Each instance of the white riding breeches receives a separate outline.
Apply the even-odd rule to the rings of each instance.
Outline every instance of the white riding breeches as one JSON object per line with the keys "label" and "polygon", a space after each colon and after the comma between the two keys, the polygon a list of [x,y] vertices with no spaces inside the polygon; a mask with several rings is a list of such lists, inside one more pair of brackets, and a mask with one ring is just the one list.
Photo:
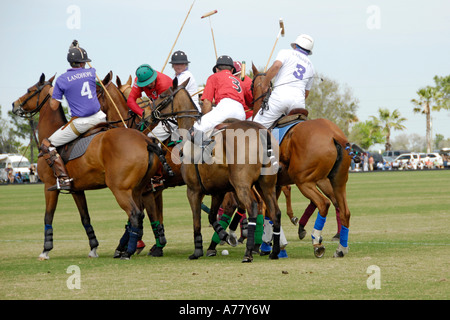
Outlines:
{"label": "white riding breeches", "polygon": [[[157,126],[149,133],[148,132],[148,137],[153,138],[157,137],[156,138],[161,142],[165,141],[165,140],[171,136],[171,132],[168,132],[168,131],[165,126],[162,122],[159,122]],[[178,125],[174,123],[170,122],[167,122],[175,136],[171,138],[175,140],[179,137],[178,129]]]}
{"label": "white riding breeches", "polygon": [[208,135],[213,131],[214,127],[229,118],[235,118],[239,120],[246,120],[244,109],[241,103],[229,98],[224,98],[209,112],[202,116],[202,118],[194,124],[194,128],[203,132]]}
{"label": "white riding breeches", "polygon": [[270,96],[268,103],[269,109],[263,111],[262,115],[260,109],[252,120],[259,123],[265,127],[268,128],[279,118],[283,115],[287,115],[290,111],[296,108],[305,108],[305,101],[304,96],[298,94],[298,92],[290,90],[274,90]]}
{"label": "white riding breeches", "polygon": [[57,147],[63,145],[72,141],[78,137],[79,135],[84,133],[96,125],[102,122],[106,122],[106,116],[103,111],[99,110],[98,112],[88,117],[83,117],[72,119],[69,124],[63,126],[53,133],[48,139],[53,146]]}

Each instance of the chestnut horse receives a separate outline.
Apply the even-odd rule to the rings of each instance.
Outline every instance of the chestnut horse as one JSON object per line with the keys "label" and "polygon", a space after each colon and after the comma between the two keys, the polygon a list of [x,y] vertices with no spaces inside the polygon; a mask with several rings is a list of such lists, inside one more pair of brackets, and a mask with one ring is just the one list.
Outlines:
{"label": "chestnut horse", "polygon": [[[256,225],[257,210],[258,204],[252,189],[254,185],[266,205],[268,212],[274,223],[274,243],[273,250],[269,257],[277,260],[280,249],[279,244],[280,212],[276,199],[276,174],[275,165],[270,160],[269,144],[276,142],[268,131],[261,125],[247,121],[230,122],[224,131],[214,137],[216,145],[212,156],[191,142],[189,130],[200,116],[197,109],[185,87],[189,79],[179,86],[175,78],[172,86],[155,101],[156,106],[152,113],[152,120],[159,121],[172,117],[176,117],[180,133],[183,137],[184,147],[176,147],[183,155],[181,166],[181,172],[183,179],[187,186],[187,193],[193,216],[195,250],[189,259],[197,259],[203,255],[203,243],[201,231],[201,203],[204,195],[212,195],[211,207],[209,214],[209,221],[221,240],[226,240],[228,235],[217,220],[217,213],[226,193],[230,191],[234,191],[239,202],[247,211],[249,215],[249,223],[246,250],[242,262],[249,262],[253,260],[252,252],[254,245],[254,233]],[[236,143],[237,137],[237,133],[249,137],[249,143]],[[257,156],[260,152],[264,159],[251,159],[253,154]]]}
{"label": "chestnut horse", "polygon": [[[92,138],[91,142],[82,156],[67,162],[66,167],[69,175],[73,180],[72,195],[79,211],[82,223],[88,236],[91,249],[89,256],[96,257],[98,244],[90,219],[84,191],[109,187],[121,208],[127,213],[130,224],[122,240],[122,247],[129,246],[123,253],[122,258],[127,260],[135,251],[138,238],[142,233],[143,210],[144,206],[142,195],[151,178],[155,173],[160,163],[154,152],[157,147],[144,135],[136,130],[132,130],[124,128],[114,128],[99,133]],[[27,90],[27,93],[13,103],[13,113],[25,117],[29,117],[39,112],[38,135],[39,144],[67,122],[61,106],[54,112],[50,107],[50,98],[49,91],[55,76],[46,81],[43,73],[39,81]],[[38,169],[39,175],[44,184],[46,204],[45,215],[45,232],[44,251],[39,255],[40,260],[49,259],[49,253],[53,246],[53,232],[52,223],[58,200],[59,190],[51,191],[46,190],[55,183],[55,177],[52,170],[41,156],[38,160]],[[148,198],[147,208],[154,207],[154,203]]]}
{"label": "chestnut horse", "polygon": [[[280,163],[281,169],[279,173],[277,182],[279,186],[295,184],[304,196],[311,200],[320,211],[312,234],[315,257],[323,257],[325,251],[321,235],[330,204],[329,198],[336,201],[332,201],[339,210],[342,227],[340,238],[340,243],[334,255],[336,257],[343,257],[348,251],[348,231],[350,219],[350,212],[346,197],[346,185],[348,178],[348,172],[351,160],[351,147],[345,135],[339,127],[327,119],[313,119],[296,124],[286,135],[280,145]],[[253,64],[252,68],[254,75],[253,82],[254,114],[260,111],[263,100],[269,92],[262,92],[262,83],[265,77],[265,73],[260,73]],[[324,192],[325,196],[319,191],[317,187]]]}

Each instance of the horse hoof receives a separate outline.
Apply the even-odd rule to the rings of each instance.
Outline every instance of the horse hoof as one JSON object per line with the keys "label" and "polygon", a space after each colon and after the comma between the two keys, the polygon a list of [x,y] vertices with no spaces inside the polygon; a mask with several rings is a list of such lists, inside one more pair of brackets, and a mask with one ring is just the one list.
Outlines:
{"label": "horse hoof", "polygon": [[230,232],[229,237],[228,235],[227,241],[232,247],[236,247],[238,243],[236,234],[234,232]]}
{"label": "horse hoof", "polygon": [[190,256],[189,257],[190,260],[195,260],[202,256],[203,256],[203,250],[201,249],[195,249],[194,253]]}
{"label": "horse hoof", "polygon": [[124,252],[125,251],[121,251],[116,249],[114,253],[113,259],[114,258],[121,258],[121,257]]}
{"label": "horse hoof", "polygon": [[120,258],[120,260],[129,260],[131,259],[131,255],[133,255],[127,252],[123,252]]}
{"label": "horse hoof", "polygon": [[325,247],[322,245],[316,245],[318,246],[314,246],[314,254],[316,258],[322,258],[324,255],[325,251]]}
{"label": "horse hoof", "polygon": [[163,255],[163,248],[161,247],[154,246],[151,251],[150,251],[148,255],[154,257],[162,257]]}
{"label": "horse hoof", "polygon": [[100,256],[97,253],[97,249],[96,247],[92,249],[88,255],[89,258],[97,258]]}
{"label": "horse hoof", "polygon": [[253,257],[251,256],[249,256],[245,255],[242,261],[242,263],[251,263],[253,261]]}
{"label": "horse hoof", "polygon": [[340,243],[339,245],[335,252],[333,256],[335,258],[342,258],[347,254],[349,250],[348,245],[347,247],[343,247]]}
{"label": "horse hoof", "polygon": [[299,221],[299,218],[295,216],[293,216],[291,220],[291,221],[295,227],[298,223]]}
{"label": "horse hoof", "polygon": [[300,240],[304,239],[306,235],[307,232],[306,231],[302,225],[299,225],[298,233],[299,237]]}
{"label": "horse hoof", "polygon": [[50,259],[49,254],[49,252],[45,251],[41,253],[38,258],[39,261],[43,261],[48,260]]}
{"label": "horse hoof", "polygon": [[336,250],[336,251],[333,256],[333,258],[342,258],[344,257],[344,253],[342,251]]}
{"label": "horse hoof", "polygon": [[270,253],[269,258],[269,259],[274,260],[280,259],[279,258],[277,253],[276,255],[274,252]]}

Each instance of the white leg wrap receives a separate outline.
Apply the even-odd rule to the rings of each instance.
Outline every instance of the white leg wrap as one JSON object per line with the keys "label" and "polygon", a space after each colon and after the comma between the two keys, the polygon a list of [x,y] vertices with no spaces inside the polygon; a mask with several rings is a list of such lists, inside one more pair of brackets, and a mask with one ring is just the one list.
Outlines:
{"label": "white leg wrap", "polygon": [[318,244],[321,242],[321,233],[323,232],[316,229],[313,229],[311,236],[312,238],[312,243],[313,245]]}

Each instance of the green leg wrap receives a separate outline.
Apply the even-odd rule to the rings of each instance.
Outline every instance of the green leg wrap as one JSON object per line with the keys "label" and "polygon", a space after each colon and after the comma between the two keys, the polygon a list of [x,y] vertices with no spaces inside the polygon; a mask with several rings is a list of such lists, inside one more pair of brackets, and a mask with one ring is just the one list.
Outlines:
{"label": "green leg wrap", "polygon": [[[164,230],[162,226],[159,221],[156,221],[151,223],[152,228],[154,235],[156,243],[156,246],[162,248],[165,246],[166,242],[164,234]],[[162,239],[164,243],[160,243],[162,242],[161,239]]]}
{"label": "green leg wrap", "polygon": [[262,244],[263,226],[264,221],[264,217],[262,214],[258,214],[256,221],[255,238],[255,244],[258,245]]}
{"label": "green leg wrap", "polygon": [[[219,224],[226,230],[228,227],[230,223],[231,217],[225,214],[224,213],[220,219]],[[220,241],[219,235],[215,232],[212,238],[212,242],[215,242],[217,245]]]}

